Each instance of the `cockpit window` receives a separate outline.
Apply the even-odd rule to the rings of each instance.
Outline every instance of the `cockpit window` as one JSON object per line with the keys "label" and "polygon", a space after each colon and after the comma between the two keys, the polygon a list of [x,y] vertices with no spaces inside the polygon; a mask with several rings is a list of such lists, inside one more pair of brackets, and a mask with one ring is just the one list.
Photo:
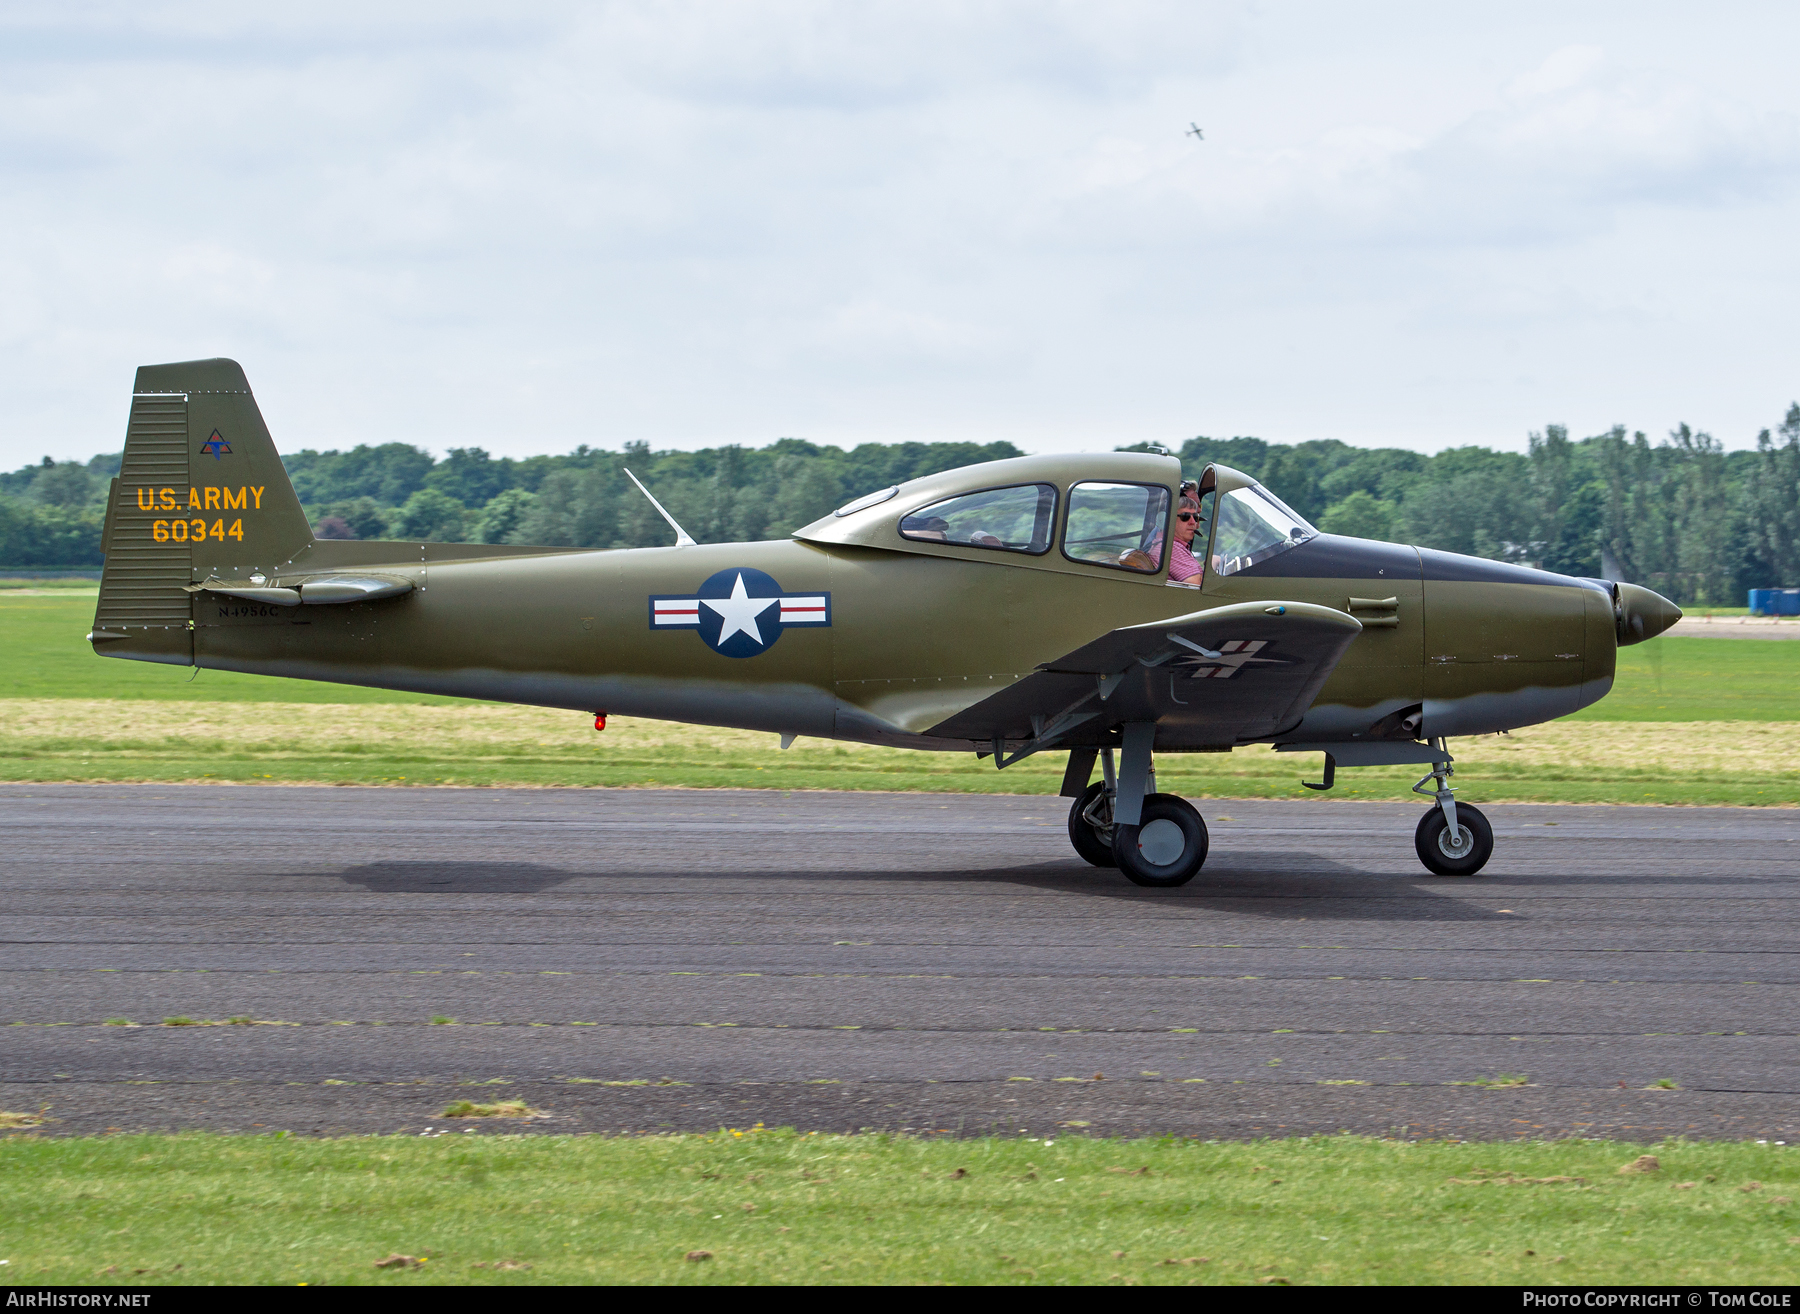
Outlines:
{"label": "cockpit window", "polygon": [[1055,487],[1043,483],[977,491],[941,501],[908,514],[900,523],[901,536],[910,540],[1042,555],[1049,548],[1057,496]]}
{"label": "cockpit window", "polygon": [[1274,556],[1315,536],[1318,531],[1259,484],[1226,493],[1219,503],[1213,547],[1213,565],[1218,575],[1230,575]]}
{"label": "cockpit window", "polygon": [[1162,568],[1169,508],[1169,489],[1151,485],[1089,482],[1074,484],[1069,493],[1069,508],[1062,551],[1072,560],[1151,574]]}

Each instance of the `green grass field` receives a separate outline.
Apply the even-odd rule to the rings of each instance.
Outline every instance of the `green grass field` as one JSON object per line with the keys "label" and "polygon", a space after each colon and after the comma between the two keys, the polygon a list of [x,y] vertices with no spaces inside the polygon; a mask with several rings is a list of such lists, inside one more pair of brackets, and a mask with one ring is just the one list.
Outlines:
{"label": "green grass field", "polygon": [[191,668],[97,657],[83,636],[91,629],[97,595],[90,590],[65,596],[0,594],[0,698],[98,698],[250,702],[459,704],[462,700],[407,694],[349,686],[211,671],[196,672]]}
{"label": "green grass field", "polygon": [[1800,641],[1693,638],[1660,638],[1619,650],[1615,688],[1603,699],[1570,719],[1588,721],[1800,721]]}
{"label": "green grass field", "polygon": [[[1054,794],[1064,755],[1048,752],[1001,773],[969,754],[922,753],[805,740],[783,753],[772,736],[615,718],[605,735],[595,735],[582,715],[319,683],[97,658],[83,640],[94,599],[89,595],[0,597],[0,780],[170,780],[390,784],[827,789]],[[1468,801],[1613,802],[1689,804],[1800,804],[1800,762],[1790,750],[1788,726],[1800,719],[1800,642],[1681,638],[1657,640],[1622,651],[1615,692],[1574,718],[1497,737],[1456,740],[1461,796]],[[1165,755],[1159,760],[1159,785],[1193,798],[1318,798],[1298,782],[1319,777],[1320,759],[1251,748],[1229,754]],[[1344,771],[1332,798],[1404,798],[1418,771],[1397,768]]]}
{"label": "green grass field", "polygon": [[[9,1284],[169,1283],[438,1285],[483,1283],[1432,1284],[1788,1284],[1800,1277],[1800,1162],[1783,1146],[1676,1142],[1650,1147],[1660,1170],[1620,1175],[1646,1147],[1589,1141],[1489,1144],[1388,1142],[1348,1136],[1262,1142],[946,1139],[807,1135],[757,1130],[643,1138],[463,1135],[315,1140],[207,1135],[9,1140],[0,1156],[0,1248]],[[397,1254],[422,1263],[381,1269],[375,1264]]]}

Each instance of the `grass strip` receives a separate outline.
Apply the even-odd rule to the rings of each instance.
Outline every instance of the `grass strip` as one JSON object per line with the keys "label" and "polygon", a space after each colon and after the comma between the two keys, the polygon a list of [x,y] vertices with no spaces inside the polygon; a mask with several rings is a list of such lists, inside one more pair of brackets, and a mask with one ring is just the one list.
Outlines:
{"label": "grass strip", "polygon": [[1568,719],[1575,721],[1668,721],[1791,722],[1800,720],[1800,650],[1800,641],[1685,637],[1657,639],[1618,650],[1615,686],[1607,696]]}
{"label": "grass strip", "polygon": [[[971,754],[930,753],[802,739],[784,753],[773,735],[616,717],[601,735],[580,714],[483,704],[439,706],[222,703],[207,705],[132,700],[20,699],[0,701],[0,779],[16,781],[182,781],[407,785],[651,787],[871,790],[965,793],[1056,794],[1065,756],[1048,752],[1002,772]],[[1792,753],[1789,725],[1734,722],[1604,723],[1563,721],[1499,736],[1454,741],[1461,798],[1474,803],[1508,801],[1800,805],[1800,760]],[[1159,787],[1194,798],[1319,798],[1298,783],[1318,776],[1322,759],[1252,746],[1229,754],[1163,755],[1158,762]],[[1331,798],[1404,799],[1423,768],[1342,770]]]}
{"label": "grass strip", "polygon": [[195,674],[192,668],[99,657],[84,637],[92,626],[98,593],[52,596],[34,592],[19,596],[0,595],[0,698],[80,698],[103,697],[201,703],[228,701],[354,704],[411,704],[464,705],[464,700],[302,680],[211,671]]}
{"label": "grass strip", "polygon": [[309,1139],[201,1134],[60,1139],[15,1132],[0,1158],[9,1283],[287,1283],[378,1284],[561,1283],[1668,1284],[1793,1282],[1800,1253],[1800,1160],[1780,1145],[1678,1142],[1649,1147],[1659,1167],[1622,1173],[1646,1148],[1609,1142],[1412,1143],[1346,1136],[1238,1143],[1166,1139],[1132,1141],[805,1135],[762,1129],[640,1137],[483,1135]]}
{"label": "grass strip", "polygon": [[[923,753],[805,740],[783,754],[769,735],[614,718],[605,735],[594,735],[581,715],[446,698],[96,658],[81,639],[91,616],[92,597],[0,596],[0,779],[16,781],[204,781],[414,785],[858,789],[910,792],[1055,794],[1064,755],[1047,753],[1001,773],[965,754]],[[1621,651],[1618,683],[1610,697],[1572,718],[1498,737],[1456,741],[1461,795],[1466,801],[1744,805],[1800,805],[1800,769],[1787,745],[1788,726],[1800,717],[1800,643],[1662,638]],[[1227,755],[1165,755],[1158,761],[1161,787],[1195,798],[1317,798],[1297,783],[1321,770],[1320,758],[1280,755],[1257,746]],[[1397,768],[1344,771],[1332,798],[1405,800],[1417,772]]]}

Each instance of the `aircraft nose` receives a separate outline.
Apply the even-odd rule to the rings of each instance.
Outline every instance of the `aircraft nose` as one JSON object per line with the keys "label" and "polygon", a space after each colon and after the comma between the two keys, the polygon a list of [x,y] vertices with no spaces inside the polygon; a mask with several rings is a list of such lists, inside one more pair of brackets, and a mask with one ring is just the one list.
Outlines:
{"label": "aircraft nose", "polygon": [[1621,583],[1616,586],[1618,590],[1618,642],[1620,646],[1627,646],[1658,636],[1681,619],[1683,614],[1679,607],[1652,590],[1628,583]]}

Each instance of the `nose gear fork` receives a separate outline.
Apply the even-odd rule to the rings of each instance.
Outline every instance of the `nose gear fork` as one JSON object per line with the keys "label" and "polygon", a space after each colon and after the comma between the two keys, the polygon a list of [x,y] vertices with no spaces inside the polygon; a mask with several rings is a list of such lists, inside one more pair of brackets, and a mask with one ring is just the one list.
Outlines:
{"label": "nose gear fork", "polygon": [[[1432,797],[1443,813],[1446,823],[1446,831],[1442,846],[1448,857],[1459,858],[1466,856],[1475,845],[1475,837],[1467,828],[1459,826],[1456,801],[1448,780],[1455,774],[1444,740],[1438,738],[1430,741],[1433,748],[1446,753],[1446,760],[1434,764],[1432,771],[1418,781],[1412,788],[1413,792]],[[1431,781],[1436,781],[1436,790],[1429,790],[1424,787]]]}
{"label": "nose gear fork", "polygon": [[[1423,865],[1436,875],[1459,877],[1473,876],[1485,866],[1493,851],[1493,828],[1479,808],[1467,804],[1458,807],[1449,782],[1454,773],[1442,738],[1432,740],[1432,746],[1443,759],[1413,787],[1414,792],[1429,796],[1435,804],[1422,815],[1415,832],[1415,849]],[[1428,782],[1435,782],[1435,789],[1427,789]]]}

